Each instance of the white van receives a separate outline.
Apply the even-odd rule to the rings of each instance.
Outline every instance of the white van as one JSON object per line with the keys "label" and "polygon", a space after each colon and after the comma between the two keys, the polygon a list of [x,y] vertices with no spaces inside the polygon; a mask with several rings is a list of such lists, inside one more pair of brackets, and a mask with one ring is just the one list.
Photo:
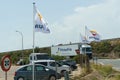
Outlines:
{"label": "white van", "polygon": [[53,59],[47,54],[49,53],[31,53],[29,56],[29,60],[31,64],[34,58],[34,61],[40,60],[44,60]]}
{"label": "white van", "polygon": [[71,73],[71,68],[70,67],[66,65],[62,65],[57,62],[54,60],[37,60],[39,61],[34,61],[35,64],[41,64],[46,66],[56,71],[62,75],[63,76],[65,71],[69,71],[67,72]]}

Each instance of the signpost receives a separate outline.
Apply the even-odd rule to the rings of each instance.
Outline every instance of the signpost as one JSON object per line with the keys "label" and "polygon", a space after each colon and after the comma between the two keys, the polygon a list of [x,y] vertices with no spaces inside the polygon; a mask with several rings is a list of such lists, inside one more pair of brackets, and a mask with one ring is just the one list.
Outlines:
{"label": "signpost", "polygon": [[2,69],[5,73],[5,80],[7,80],[7,70],[8,72],[11,66],[11,62],[10,57],[9,55],[6,55],[2,57],[1,63],[1,67]]}

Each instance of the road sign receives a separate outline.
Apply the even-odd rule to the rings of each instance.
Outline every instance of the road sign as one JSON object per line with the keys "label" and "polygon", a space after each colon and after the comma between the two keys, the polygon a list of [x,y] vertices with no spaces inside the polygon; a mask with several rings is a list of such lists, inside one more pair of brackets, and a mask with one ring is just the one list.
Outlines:
{"label": "road sign", "polygon": [[4,57],[3,55],[1,62],[1,66],[2,70],[6,72],[10,69],[11,65],[10,55],[9,57],[9,55],[5,55]]}

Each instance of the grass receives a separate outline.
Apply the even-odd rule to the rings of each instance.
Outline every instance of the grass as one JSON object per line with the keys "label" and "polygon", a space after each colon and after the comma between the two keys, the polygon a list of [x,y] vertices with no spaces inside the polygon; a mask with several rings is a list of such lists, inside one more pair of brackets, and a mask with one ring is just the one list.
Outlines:
{"label": "grass", "polygon": [[113,70],[111,65],[102,65],[98,64],[100,65],[92,64],[92,68],[97,71],[103,76],[105,77],[114,72],[116,71],[114,70]]}
{"label": "grass", "polygon": [[91,67],[90,72],[86,72],[86,68],[85,70],[83,67],[82,74],[80,74],[80,75],[75,77],[69,80],[120,80],[120,72],[117,71],[111,68],[113,67],[110,65],[103,65],[97,64],[99,65],[93,64],[91,64]]}

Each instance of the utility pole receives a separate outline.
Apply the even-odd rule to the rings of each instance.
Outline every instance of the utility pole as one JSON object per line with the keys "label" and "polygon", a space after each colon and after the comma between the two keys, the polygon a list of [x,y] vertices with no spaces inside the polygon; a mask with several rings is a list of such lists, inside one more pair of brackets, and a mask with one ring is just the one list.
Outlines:
{"label": "utility pole", "polygon": [[21,35],[22,39],[22,57],[21,55],[22,59],[22,66],[23,64],[23,57],[24,59],[23,50],[23,36],[22,32],[18,31],[15,32],[17,32]]}

